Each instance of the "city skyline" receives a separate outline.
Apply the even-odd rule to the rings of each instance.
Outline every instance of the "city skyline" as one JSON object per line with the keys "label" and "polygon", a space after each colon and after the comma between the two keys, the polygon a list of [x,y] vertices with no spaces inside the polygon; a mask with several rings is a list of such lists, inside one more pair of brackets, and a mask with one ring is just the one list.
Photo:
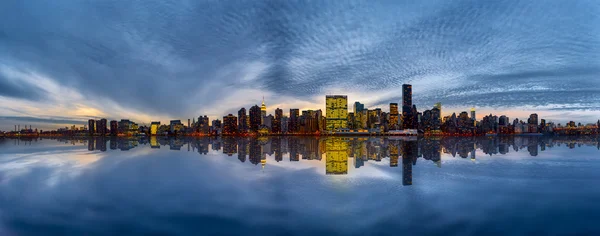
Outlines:
{"label": "city skyline", "polygon": [[270,115],[275,108],[324,109],[323,96],[330,94],[344,94],[352,101],[360,101],[370,107],[387,108],[387,103],[401,103],[401,84],[409,83],[414,86],[413,104],[422,109],[440,101],[444,105],[443,116],[476,107],[479,115],[491,113],[523,118],[534,112],[559,124],[574,120],[589,124],[600,117],[600,19],[596,13],[600,10],[598,1],[559,1],[549,4],[544,1],[453,2],[430,0],[417,3],[376,3],[365,1],[316,3],[255,1],[233,1],[176,3],[152,2],[89,2],[53,1],[35,4],[24,4],[17,1],[0,2],[0,21],[20,23],[0,25],[0,130],[10,130],[14,124],[31,125],[41,128],[55,128],[74,123],[84,124],[89,118],[128,119],[140,121],[183,119],[204,114],[214,119],[230,113],[235,114],[239,108],[260,105],[264,95]]}

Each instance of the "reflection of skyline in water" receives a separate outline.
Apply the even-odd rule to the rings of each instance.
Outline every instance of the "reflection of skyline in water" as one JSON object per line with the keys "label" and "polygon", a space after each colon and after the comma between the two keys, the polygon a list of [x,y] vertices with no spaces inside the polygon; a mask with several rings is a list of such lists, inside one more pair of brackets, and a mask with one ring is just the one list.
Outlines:
{"label": "reflection of skyline in water", "polygon": [[[161,137],[139,138],[106,138],[100,137],[81,139],[69,139],[59,138],[55,140],[63,143],[75,145],[86,145],[88,151],[128,151],[135,148],[148,147],[152,149],[158,149],[165,148],[172,151],[180,151],[197,152],[201,155],[206,155],[210,152],[221,152],[228,156],[236,156],[241,163],[249,162],[254,165],[260,165],[264,168],[267,163],[267,156],[278,162],[286,160],[291,162],[304,161],[324,161],[326,175],[347,175],[349,168],[359,169],[369,162],[380,162],[384,159],[389,159],[389,167],[394,168],[400,167],[402,172],[402,185],[412,185],[412,177],[413,167],[421,157],[425,161],[431,161],[441,168],[441,157],[443,153],[456,157],[475,160],[477,156],[477,151],[489,156],[502,155],[512,152],[526,151],[530,156],[534,157],[543,152],[554,147],[566,147],[570,149],[583,146],[593,146],[600,150],[599,138],[594,136],[567,137],[510,136],[508,137],[449,137],[433,138],[397,137],[269,137],[254,138],[226,137],[188,138],[181,139]],[[26,145],[38,139],[13,139],[14,145]]]}

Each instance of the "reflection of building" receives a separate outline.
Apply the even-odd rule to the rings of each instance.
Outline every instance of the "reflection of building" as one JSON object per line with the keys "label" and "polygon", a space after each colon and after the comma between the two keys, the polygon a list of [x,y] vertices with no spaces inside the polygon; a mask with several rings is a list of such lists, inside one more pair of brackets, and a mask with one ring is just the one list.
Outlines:
{"label": "reflection of building", "polygon": [[390,167],[398,167],[398,162],[399,158],[398,147],[395,143],[391,143],[389,147],[390,157]]}
{"label": "reflection of building", "polygon": [[403,169],[403,185],[412,185],[412,167],[414,161],[415,163],[418,153],[418,145],[417,141],[404,141],[402,144]]}
{"label": "reflection of building", "polygon": [[160,149],[160,144],[159,144],[156,136],[152,136],[151,138],[150,136],[150,144],[151,148]]}
{"label": "reflection of building", "polygon": [[326,127],[327,131],[334,131],[348,128],[347,124],[348,114],[347,96],[341,95],[327,95],[326,98]]}
{"label": "reflection of building", "polygon": [[348,142],[340,138],[336,137],[332,137],[325,140],[326,162],[326,174],[330,175],[335,174],[333,175],[348,174]]}

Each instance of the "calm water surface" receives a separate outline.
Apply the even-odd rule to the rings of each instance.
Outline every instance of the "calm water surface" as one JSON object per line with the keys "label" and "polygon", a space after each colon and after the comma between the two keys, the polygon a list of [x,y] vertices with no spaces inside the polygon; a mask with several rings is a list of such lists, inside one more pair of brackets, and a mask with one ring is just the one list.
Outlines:
{"label": "calm water surface", "polygon": [[444,235],[492,235],[497,234],[520,235],[560,235],[567,234],[600,235],[600,147],[598,137],[532,137],[413,139],[368,137],[362,138],[341,138],[285,137],[281,138],[129,139],[38,139],[32,140],[0,139],[0,235],[136,235],[158,234],[181,235],[407,235],[423,234]]}

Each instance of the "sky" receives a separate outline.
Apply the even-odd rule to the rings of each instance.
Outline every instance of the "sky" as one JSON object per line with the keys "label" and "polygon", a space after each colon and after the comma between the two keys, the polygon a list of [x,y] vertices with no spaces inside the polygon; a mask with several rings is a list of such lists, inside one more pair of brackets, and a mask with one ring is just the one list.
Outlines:
{"label": "sky", "polygon": [[561,122],[572,120],[589,123],[600,119],[600,0],[508,0],[486,1],[471,0],[373,1],[248,1],[152,0],[128,1],[108,0],[86,1],[81,0],[43,1],[2,0],[0,4],[0,130],[11,130],[18,124],[48,129],[83,123],[89,118],[130,119],[145,125],[155,120],[186,119],[206,115],[214,119],[260,103],[264,95],[269,114],[276,108],[324,109],[325,94],[348,94],[349,106],[359,100],[369,108],[381,107],[386,112],[390,102],[401,103],[401,86],[405,83],[413,84],[413,101],[420,112],[441,101],[444,115],[476,107],[479,118],[490,113],[523,119],[533,112],[550,121]]}

